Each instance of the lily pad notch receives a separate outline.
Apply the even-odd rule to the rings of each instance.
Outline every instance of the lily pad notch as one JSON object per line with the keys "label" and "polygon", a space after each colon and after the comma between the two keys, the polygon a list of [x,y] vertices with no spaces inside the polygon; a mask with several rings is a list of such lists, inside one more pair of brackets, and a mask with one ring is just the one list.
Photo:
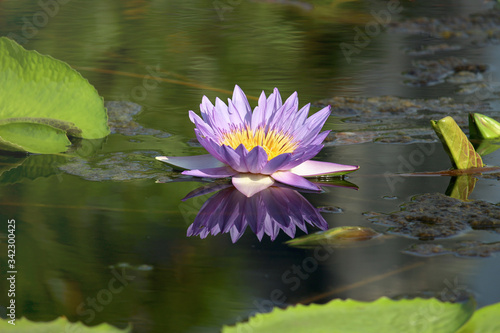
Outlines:
{"label": "lily pad notch", "polygon": [[37,153],[57,153],[66,151],[71,144],[69,137],[88,139],[98,139],[106,136],[110,133],[107,121],[107,114],[103,99],[88,81],[66,63],[47,55],[43,55],[35,51],[28,51],[11,39],[0,36],[0,87],[2,94],[0,101],[0,143],[4,149]]}

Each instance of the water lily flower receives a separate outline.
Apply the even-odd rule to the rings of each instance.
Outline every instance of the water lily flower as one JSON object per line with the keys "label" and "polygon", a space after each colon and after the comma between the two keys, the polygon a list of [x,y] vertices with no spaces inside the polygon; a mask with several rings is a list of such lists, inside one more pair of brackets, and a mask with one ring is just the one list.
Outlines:
{"label": "water lily flower", "polygon": [[319,132],[332,111],[329,105],[308,118],[310,103],[299,110],[297,92],[293,93],[283,104],[278,88],[266,98],[264,91],[260,96],[258,103],[253,112],[243,91],[236,84],[232,98],[228,100],[228,104],[217,98],[214,106],[205,95],[200,106],[202,118],[192,111],[188,112],[190,119],[196,126],[195,133],[200,144],[207,150],[209,154],[196,156],[176,157],[158,156],[157,159],[179,168],[188,169],[183,174],[199,177],[218,178],[232,177],[232,183],[239,191],[249,197],[269,187],[277,182],[308,190],[321,191],[320,187],[305,178],[330,174],[343,174],[357,170],[359,166],[345,165],[311,160],[323,147],[322,143],[330,131]]}
{"label": "water lily flower", "polygon": [[263,190],[250,197],[243,194],[231,185],[216,185],[196,190],[189,194],[190,198],[208,193],[214,190],[221,190],[205,202],[193,222],[187,230],[187,236],[199,236],[203,239],[210,234],[215,235],[222,233],[230,233],[233,244],[240,238],[248,227],[255,233],[260,242],[266,233],[274,241],[282,229],[289,237],[294,238],[297,228],[307,233],[307,227],[306,223],[324,230],[328,229],[328,224],[316,208],[309,203],[302,195],[293,189],[280,186],[273,186]]}

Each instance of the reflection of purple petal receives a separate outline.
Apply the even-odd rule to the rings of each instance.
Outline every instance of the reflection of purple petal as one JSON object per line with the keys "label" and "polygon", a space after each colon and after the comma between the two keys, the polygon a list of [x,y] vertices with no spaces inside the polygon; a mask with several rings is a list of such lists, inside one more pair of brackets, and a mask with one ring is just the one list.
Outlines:
{"label": "reflection of purple petal", "polygon": [[205,237],[209,234],[215,235],[219,233],[230,233],[232,241],[235,242],[243,235],[248,225],[260,241],[265,233],[274,241],[281,230],[293,239],[297,228],[307,233],[306,223],[320,228],[324,230],[328,227],[327,223],[318,211],[301,195],[295,190],[285,187],[276,187],[272,186],[257,193],[249,198],[233,187],[224,188],[206,201],[201,208],[192,225],[188,228],[187,235]]}
{"label": "reflection of purple petal", "polygon": [[200,187],[188,193],[182,200],[183,201],[199,196],[205,195],[214,192],[233,186],[229,183],[210,183],[210,184]]}

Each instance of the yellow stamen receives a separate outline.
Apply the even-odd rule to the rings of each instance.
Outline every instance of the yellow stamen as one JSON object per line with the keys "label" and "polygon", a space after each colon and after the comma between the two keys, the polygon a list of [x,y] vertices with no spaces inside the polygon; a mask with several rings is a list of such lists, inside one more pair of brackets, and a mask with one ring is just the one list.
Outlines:
{"label": "yellow stamen", "polygon": [[233,131],[224,133],[220,141],[220,145],[227,145],[235,149],[242,143],[249,152],[256,146],[260,146],[264,149],[268,156],[268,160],[269,160],[283,153],[292,153],[297,148],[298,143],[293,140],[293,137],[285,133],[272,130],[265,132],[264,128],[259,128],[253,131],[247,126],[247,127],[234,130]]}

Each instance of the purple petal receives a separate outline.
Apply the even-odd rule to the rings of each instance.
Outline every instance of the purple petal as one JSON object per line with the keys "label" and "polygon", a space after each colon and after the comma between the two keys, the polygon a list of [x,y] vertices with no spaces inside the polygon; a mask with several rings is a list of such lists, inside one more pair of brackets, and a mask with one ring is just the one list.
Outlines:
{"label": "purple petal", "polygon": [[237,106],[229,99],[228,100],[228,105],[229,119],[231,123],[231,126],[233,126],[236,128],[243,128],[246,124],[244,116],[244,112],[239,110]]}
{"label": "purple petal", "polygon": [[187,170],[182,172],[182,174],[187,175],[199,177],[217,178],[221,178],[230,177],[238,173],[238,172],[227,166],[222,166],[224,167],[211,168],[201,169]]}
{"label": "purple petal", "polygon": [[289,153],[286,153],[278,155],[269,161],[267,163],[264,167],[261,172],[262,174],[269,175],[275,172],[281,168],[285,165],[291,161],[292,155]]}
{"label": "purple petal", "polygon": [[314,114],[306,120],[305,124],[306,124],[311,128],[316,125],[319,124],[323,125],[331,114],[331,106],[329,105]]}
{"label": "purple petal", "polygon": [[230,117],[229,114],[228,107],[222,100],[217,97],[215,103],[215,108],[212,117],[216,127],[223,130],[228,131],[231,129],[231,122],[229,121]]}
{"label": "purple petal", "polygon": [[320,145],[322,144],[324,140],[328,135],[331,131],[332,130],[328,130],[320,133],[310,142],[310,145]]}
{"label": "purple petal", "polygon": [[302,108],[298,111],[294,122],[294,130],[298,129],[299,127],[303,125],[307,118],[310,108],[311,103],[308,103]]}
{"label": "purple petal", "polygon": [[238,146],[238,148],[243,146],[244,152],[241,148],[237,151],[231,147],[223,144],[220,148],[220,152],[225,161],[230,167],[239,172],[249,172],[244,161],[244,158],[246,150],[243,145]]}
{"label": "purple petal", "polygon": [[228,164],[225,159],[221,151],[221,146],[218,145],[212,138],[208,137],[203,137],[201,133],[196,129],[195,128],[195,133],[198,140],[201,145],[212,155],[218,160],[225,164]]}
{"label": "purple petal", "polygon": [[247,159],[248,151],[244,145],[242,144],[241,144],[234,150],[240,157],[241,168],[239,168],[238,172],[240,172],[245,173],[249,171],[247,164]]}
{"label": "purple petal", "polygon": [[282,106],[273,113],[272,118],[268,122],[268,128],[273,129],[279,131],[286,132],[293,121],[294,120],[293,113],[295,113],[298,108],[298,101],[297,92],[294,92],[286,101]]}
{"label": "purple petal", "polygon": [[232,182],[236,189],[245,195],[245,196],[250,197],[259,192],[269,187],[274,184],[274,180],[268,176],[253,174],[238,174],[232,177]]}
{"label": "purple petal", "polygon": [[268,159],[268,156],[264,149],[260,146],[255,146],[247,155],[245,161],[247,168],[250,173],[261,173],[262,170]]}
{"label": "purple petal", "polygon": [[189,111],[189,116],[190,120],[194,123],[196,127],[202,134],[202,136],[209,136],[213,137],[214,136],[214,132],[212,128],[195,113],[193,111]]}
{"label": "purple petal", "polygon": [[308,160],[290,170],[289,171],[299,176],[307,177],[312,176],[316,176],[330,174],[341,174],[354,171],[360,168],[359,166],[338,164],[329,162],[316,161]]}
{"label": "purple petal", "polygon": [[252,111],[247,98],[243,91],[242,90],[238,85],[235,85],[234,92],[233,90],[232,102],[236,108],[239,114],[241,119],[246,123],[249,124],[251,119],[252,113]]}
{"label": "purple petal", "polygon": [[241,231],[240,231],[236,228],[234,227],[230,229],[230,234],[232,242],[235,243],[239,240],[244,233],[245,229],[244,229]]}
{"label": "purple petal", "polygon": [[265,117],[266,113],[267,103],[266,97],[264,92],[263,90],[259,98],[258,105],[254,110],[252,114],[251,124],[251,128],[254,132],[258,127],[264,127],[265,123]]}
{"label": "purple petal", "polygon": [[274,106],[273,104],[274,110],[278,110],[282,105],[282,99],[280,94],[278,88],[274,88],[273,92],[274,96]]}
{"label": "purple petal", "polygon": [[293,133],[294,138],[301,141],[305,146],[316,137],[326,121],[331,113],[331,108],[328,104],[328,106],[319,111],[307,119],[304,124],[295,131]]}
{"label": "purple petal", "polygon": [[[216,99],[216,104],[219,107],[214,107],[211,112],[209,117],[210,123],[214,130],[219,135],[231,129],[229,125],[231,122],[230,122],[228,113],[227,108],[223,102],[219,99],[218,103]],[[221,107],[221,103],[223,104]]]}
{"label": "purple petal", "polygon": [[291,186],[305,189],[310,190],[320,191],[321,190],[318,186],[304,178],[289,171],[277,171],[270,176],[277,181]]}
{"label": "purple petal", "polygon": [[210,168],[214,168],[224,166],[224,164],[208,153],[204,155],[176,157],[158,156],[155,158],[160,161],[164,162],[172,166],[183,169],[191,169]]}
{"label": "purple petal", "polygon": [[274,112],[275,111],[281,107],[281,98],[279,92],[277,88],[274,88],[273,94],[272,92],[267,99],[266,103],[266,107],[264,111],[263,119],[264,119],[263,125],[265,125],[269,120],[272,116]]}
{"label": "purple petal", "polygon": [[283,170],[288,170],[299,165],[304,162],[311,159],[319,153],[323,147],[323,145],[317,145],[315,146],[309,146],[298,149],[294,152],[292,159],[288,164],[283,167]]}
{"label": "purple petal", "polygon": [[214,106],[209,99],[205,96],[202,97],[202,102],[200,105],[200,109],[203,120],[207,123],[208,123],[212,120],[210,120],[211,116],[214,112]]}

